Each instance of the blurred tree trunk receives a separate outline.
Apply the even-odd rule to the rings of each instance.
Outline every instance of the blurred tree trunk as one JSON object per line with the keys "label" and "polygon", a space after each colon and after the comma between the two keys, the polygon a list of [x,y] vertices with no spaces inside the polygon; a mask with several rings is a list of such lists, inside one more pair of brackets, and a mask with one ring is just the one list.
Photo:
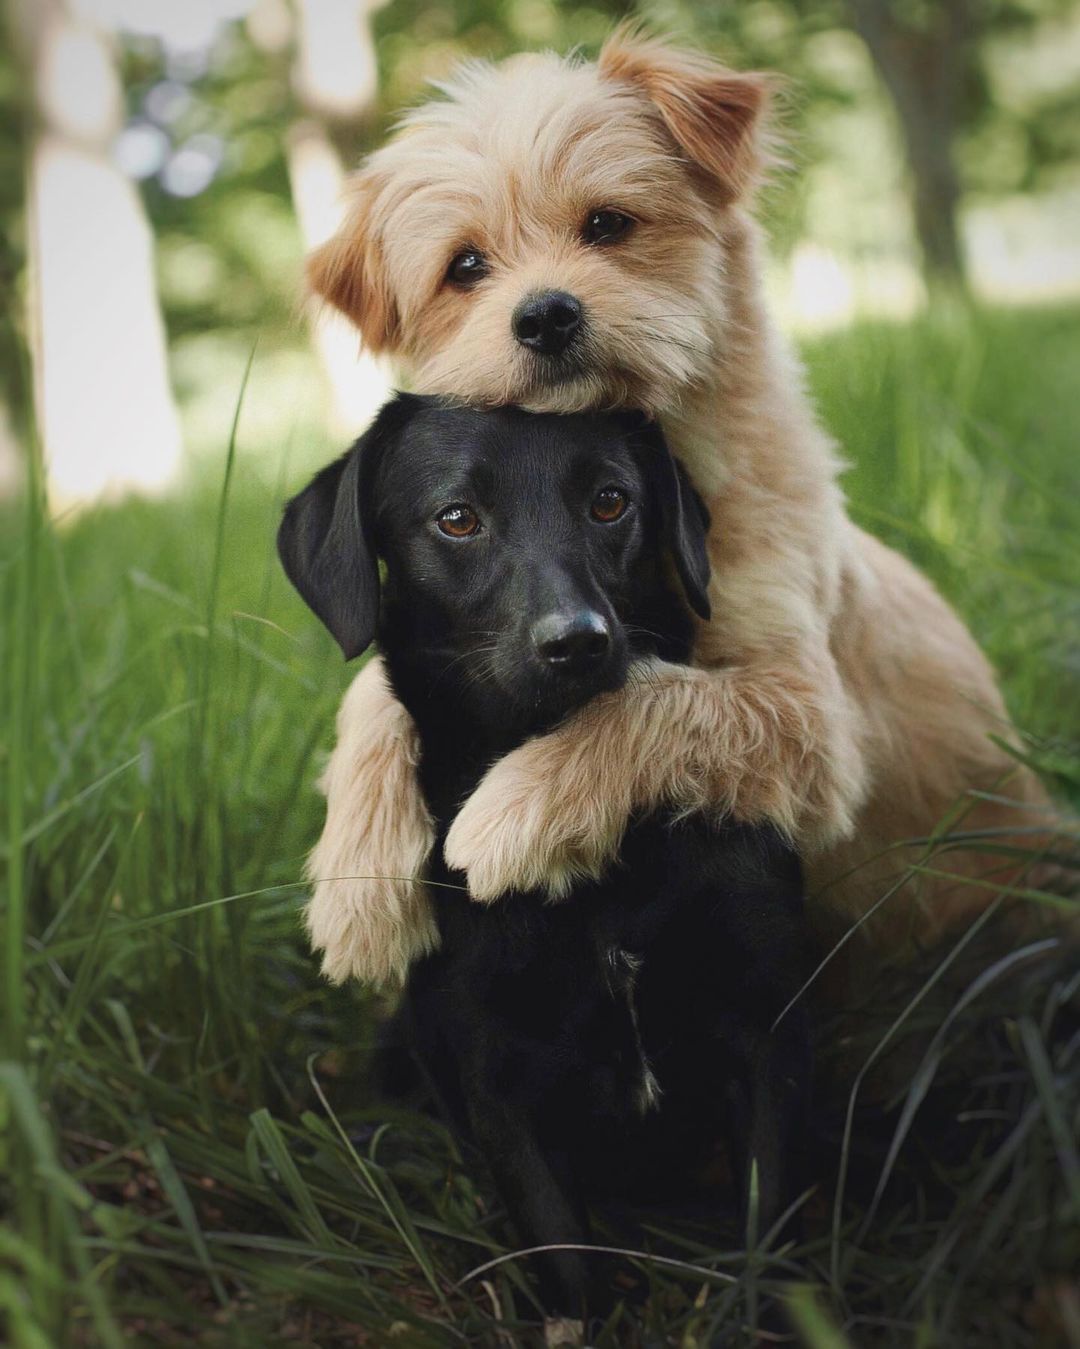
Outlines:
{"label": "blurred tree trunk", "polygon": [[894,0],[850,0],[856,30],[864,41],[895,106],[904,140],[914,188],[914,219],[928,285],[943,283],[962,290],[965,283],[965,267],[957,222],[961,191],[953,150],[971,56],[974,19],[970,0],[934,0],[926,5],[906,6]]}
{"label": "blurred tree trunk", "polygon": [[[292,84],[306,115],[292,125],[286,137],[286,155],[292,200],[305,249],[309,251],[326,241],[342,223],[346,174],[343,151],[352,159],[375,103],[377,74],[370,15],[380,0],[297,0],[292,28],[273,33],[260,24],[258,8],[252,14],[248,29],[255,44],[268,52],[274,45],[283,49],[296,40]],[[332,429],[338,434],[352,438],[365,428],[388,395],[392,384],[385,362],[362,349],[356,331],[343,316],[311,307],[313,345],[331,392]]]}
{"label": "blurred tree trunk", "polygon": [[32,74],[39,123],[31,146],[28,247],[32,287],[31,342],[38,430],[42,440],[50,502],[55,507],[135,489],[156,491],[171,483],[181,458],[180,426],[168,375],[165,332],[156,289],[153,235],[139,194],[111,160],[111,143],[123,123],[123,93],[111,41],[76,5],[59,0],[21,0],[13,6],[17,33]]}

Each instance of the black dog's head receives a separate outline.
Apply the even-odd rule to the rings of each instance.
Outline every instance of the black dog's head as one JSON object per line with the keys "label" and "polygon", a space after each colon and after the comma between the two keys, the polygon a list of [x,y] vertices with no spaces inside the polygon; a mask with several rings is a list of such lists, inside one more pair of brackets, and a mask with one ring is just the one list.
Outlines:
{"label": "black dog's head", "polygon": [[[278,537],[280,557],[291,580],[351,659],[377,636],[399,693],[413,712],[431,695],[509,733],[528,733],[549,725],[596,693],[621,685],[631,656],[648,652],[683,660],[692,628],[685,605],[666,580],[670,559],[692,609],[707,618],[706,513],[656,427],[637,414],[556,416],[507,409],[477,411],[407,394],[389,403],[357,444],[288,504]],[[378,558],[386,563],[385,584],[380,588]]]}

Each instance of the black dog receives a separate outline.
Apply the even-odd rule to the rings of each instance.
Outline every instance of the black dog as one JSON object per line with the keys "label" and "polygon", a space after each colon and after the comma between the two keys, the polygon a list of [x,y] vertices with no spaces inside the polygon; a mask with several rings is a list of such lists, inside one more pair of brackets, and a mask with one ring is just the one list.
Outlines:
{"label": "black dog", "polygon": [[[797,857],[772,829],[653,817],[637,821],[625,837],[619,864],[602,883],[581,882],[561,905],[520,893],[484,908],[456,888],[432,887],[442,948],[413,968],[403,1008],[420,1054],[454,1120],[482,1149],[522,1240],[529,1246],[587,1243],[586,1189],[628,1189],[641,1174],[693,1172],[725,1135],[746,1216],[752,1160],[756,1160],[758,1220],[763,1233],[795,1198],[810,1071],[807,1025],[799,1005],[773,1025],[800,986],[803,967],[801,878]],[[297,588],[351,658],[377,636],[393,685],[421,731],[423,787],[442,839],[457,809],[492,760],[603,691],[620,687],[636,657],[686,661],[693,625],[683,597],[702,617],[708,614],[704,512],[656,427],[631,414],[557,417],[508,409],[480,413],[416,397],[398,397],[353,448],[289,504],[279,535],[281,560]],[[542,1298],[550,1313],[581,1317],[586,1301],[586,1264],[577,1250],[537,1256]],[[463,879],[435,860],[429,880],[459,887]]]}

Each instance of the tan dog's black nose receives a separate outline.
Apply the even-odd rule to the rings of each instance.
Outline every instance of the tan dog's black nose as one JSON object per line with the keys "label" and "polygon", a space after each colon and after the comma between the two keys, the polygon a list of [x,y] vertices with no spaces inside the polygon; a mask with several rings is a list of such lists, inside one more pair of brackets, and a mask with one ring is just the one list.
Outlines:
{"label": "tan dog's black nose", "polygon": [[563,291],[549,291],[527,296],[514,311],[512,318],[512,329],[516,340],[524,346],[540,354],[556,355],[564,351],[575,338],[582,324],[582,307],[575,297]]}
{"label": "tan dog's black nose", "polygon": [[611,644],[610,626],[601,615],[591,610],[581,610],[569,613],[552,613],[534,622],[530,633],[534,649],[544,662],[557,669],[578,669],[606,656]]}

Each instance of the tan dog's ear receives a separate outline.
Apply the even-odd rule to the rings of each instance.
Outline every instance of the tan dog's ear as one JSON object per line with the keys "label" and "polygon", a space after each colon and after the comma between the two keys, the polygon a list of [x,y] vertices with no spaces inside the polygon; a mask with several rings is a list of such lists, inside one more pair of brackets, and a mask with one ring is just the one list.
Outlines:
{"label": "tan dog's ear", "polygon": [[305,267],[309,288],[346,315],[358,328],[365,346],[374,353],[386,350],[395,344],[399,323],[397,309],[381,249],[371,230],[371,203],[369,193],[358,185],[355,202],[337,233],[309,256]]}
{"label": "tan dog's ear", "polygon": [[703,55],[671,47],[660,40],[641,35],[628,25],[617,29],[603,46],[598,61],[601,77],[635,85],[652,101],[673,138],[688,157],[717,181],[729,201],[739,196],[752,182],[764,163],[755,131],[770,98],[771,80],[765,74],[736,72]]}

